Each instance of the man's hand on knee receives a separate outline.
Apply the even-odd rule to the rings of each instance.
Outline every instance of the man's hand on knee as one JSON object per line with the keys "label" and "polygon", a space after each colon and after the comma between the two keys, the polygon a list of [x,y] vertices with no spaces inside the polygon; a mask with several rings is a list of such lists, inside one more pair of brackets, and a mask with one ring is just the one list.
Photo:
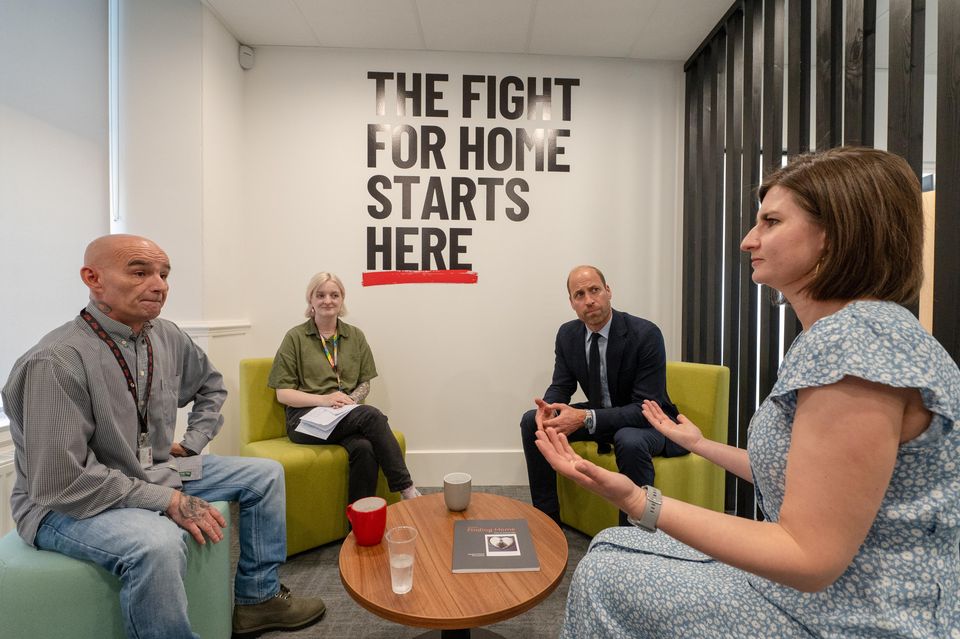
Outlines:
{"label": "man's hand on knee", "polygon": [[179,491],[174,491],[173,496],[165,513],[181,527],[188,531],[199,544],[205,544],[205,536],[215,543],[223,539],[222,529],[226,527],[226,521],[220,512],[214,507],[204,500],[194,496],[187,495]]}

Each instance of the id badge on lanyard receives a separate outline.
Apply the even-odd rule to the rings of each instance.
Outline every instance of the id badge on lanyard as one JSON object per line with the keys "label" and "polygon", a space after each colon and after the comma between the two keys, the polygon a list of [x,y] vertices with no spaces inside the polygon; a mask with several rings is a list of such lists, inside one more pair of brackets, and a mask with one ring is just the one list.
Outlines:
{"label": "id badge on lanyard", "polygon": [[152,448],[149,444],[149,437],[148,433],[140,433],[138,439],[137,457],[142,468],[146,469],[153,466],[153,461]]}

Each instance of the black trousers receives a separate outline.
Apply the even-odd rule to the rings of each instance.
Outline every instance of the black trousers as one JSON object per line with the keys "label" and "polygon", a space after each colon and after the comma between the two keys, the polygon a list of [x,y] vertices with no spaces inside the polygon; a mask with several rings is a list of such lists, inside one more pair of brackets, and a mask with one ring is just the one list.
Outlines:
{"label": "black trousers", "polygon": [[390,490],[395,492],[403,490],[413,484],[399,445],[391,430],[386,416],[374,406],[360,405],[343,417],[325,441],[295,430],[301,417],[310,411],[313,407],[295,408],[286,406],[286,422],[289,440],[299,444],[335,444],[346,448],[349,458],[349,471],[348,498],[350,504],[361,498],[375,495],[379,469],[383,469]]}

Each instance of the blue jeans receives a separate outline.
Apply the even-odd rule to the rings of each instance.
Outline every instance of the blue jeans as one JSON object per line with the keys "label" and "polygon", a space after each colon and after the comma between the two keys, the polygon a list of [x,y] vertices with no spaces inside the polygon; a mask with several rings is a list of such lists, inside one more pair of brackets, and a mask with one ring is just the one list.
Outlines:
{"label": "blue jeans", "polygon": [[[186,570],[187,532],[172,521],[154,511],[132,508],[115,508],[84,519],[76,519],[53,511],[45,517],[35,538],[36,547],[95,563],[118,577],[121,583],[120,603],[128,638],[197,639],[189,624],[183,578]],[[265,459],[206,455],[203,459],[202,479],[183,483],[183,492],[210,501],[239,501],[239,537],[240,553],[235,582],[235,602],[241,604],[254,604],[267,600],[279,591],[278,567],[286,559],[285,492],[283,469],[277,462]]]}

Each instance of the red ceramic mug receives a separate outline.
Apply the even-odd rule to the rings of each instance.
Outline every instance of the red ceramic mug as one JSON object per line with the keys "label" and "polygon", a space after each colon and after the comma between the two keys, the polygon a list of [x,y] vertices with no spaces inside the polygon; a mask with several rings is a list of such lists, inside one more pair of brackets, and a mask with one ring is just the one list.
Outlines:
{"label": "red ceramic mug", "polygon": [[386,512],[387,502],[379,497],[368,497],[360,499],[349,505],[346,510],[347,517],[351,524],[357,545],[370,546],[379,544],[384,534],[386,521]]}

